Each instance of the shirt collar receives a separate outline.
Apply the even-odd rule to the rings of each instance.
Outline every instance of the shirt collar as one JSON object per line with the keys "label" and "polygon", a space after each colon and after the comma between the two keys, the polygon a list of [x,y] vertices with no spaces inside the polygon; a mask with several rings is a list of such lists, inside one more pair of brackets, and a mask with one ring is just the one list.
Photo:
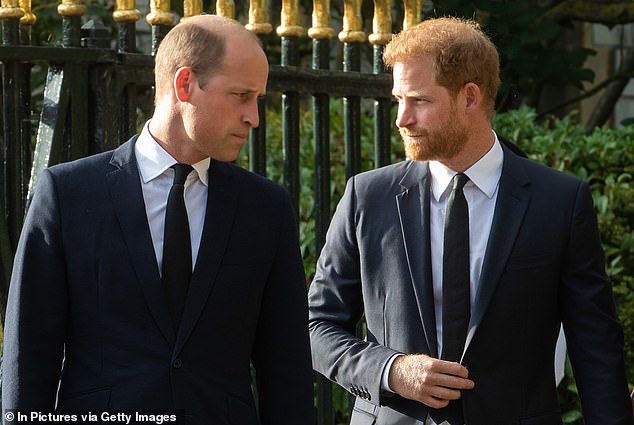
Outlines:
{"label": "shirt collar", "polygon": [[[143,183],[146,183],[156,178],[177,162],[172,156],[159,145],[150,133],[148,127],[149,121],[145,123],[135,145],[135,153],[141,177]],[[210,158],[208,157],[191,166],[195,169],[201,182],[208,187],[208,170],[210,166]]]}
{"label": "shirt collar", "polygon": [[[469,177],[471,182],[466,185],[473,184],[489,198],[494,196],[502,172],[503,156],[503,151],[497,136],[493,131],[494,141],[492,148],[479,160],[463,173]],[[447,189],[453,177],[457,173],[438,161],[429,161],[429,168],[432,178],[431,184],[433,197],[438,201]]]}

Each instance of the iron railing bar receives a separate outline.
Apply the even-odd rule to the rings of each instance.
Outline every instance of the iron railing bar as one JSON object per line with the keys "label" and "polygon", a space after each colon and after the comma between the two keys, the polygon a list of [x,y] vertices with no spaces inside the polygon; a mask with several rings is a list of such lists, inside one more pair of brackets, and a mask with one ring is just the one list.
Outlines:
{"label": "iron railing bar", "polygon": [[113,72],[119,74],[117,80],[122,80],[123,84],[119,84],[123,89],[126,85],[134,83],[139,86],[144,86],[149,87],[154,85],[154,77],[153,68],[139,67],[132,66],[125,64],[127,65],[115,65]]}
{"label": "iron railing bar", "polygon": [[[0,61],[16,60],[22,62],[45,63],[64,64],[70,62],[89,64],[115,62],[117,57],[116,52],[110,49],[67,47],[69,48],[35,46],[0,46]],[[144,56],[139,53],[138,56]]]}
{"label": "iron railing bar", "polygon": [[[62,43],[64,48],[69,48],[73,47],[78,48],[81,46],[81,15],[63,15],[62,22]],[[59,14],[59,8],[58,11]]]}
{"label": "iron railing bar", "polygon": [[259,127],[250,129],[249,150],[249,167],[251,171],[262,176],[267,176],[266,165],[266,98],[259,98],[258,101]]}
{"label": "iron railing bar", "polygon": [[[12,267],[14,251],[17,244],[23,218],[23,214],[21,191],[22,179],[20,174],[21,154],[21,118],[19,114],[23,109],[19,106],[15,109],[17,113],[9,113],[12,111],[7,105],[21,105],[20,97],[21,81],[25,77],[22,73],[20,61],[14,60],[4,62],[2,68],[2,119],[1,126],[3,131],[0,141],[0,242],[2,273],[0,277],[2,281],[2,292],[0,296],[0,315],[3,322]],[[20,45],[19,18],[2,19],[2,44],[8,48]]]}
{"label": "iron railing bar", "polygon": [[392,77],[388,74],[368,74],[355,71],[344,72],[340,71],[305,69],[292,66],[284,67],[271,64],[267,90],[283,92],[284,91],[295,91],[308,94],[327,94],[333,97],[342,97],[348,95],[353,95],[366,98],[385,97],[391,97]]}
{"label": "iron railing bar", "polygon": [[[250,130],[249,145],[249,169],[253,172],[262,176],[267,176],[266,151],[266,98],[259,98],[258,101],[259,126]],[[266,43],[262,39],[263,49],[267,48]]]}
{"label": "iron railing bar", "polygon": [[[24,68],[20,61],[12,60],[3,63],[3,118],[2,122],[3,136],[1,149],[2,155],[0,167],[0,173],[2,177],[3,185],[0,193],[5,213],[11,246],[16,248],[23,221],[22,213],[24,209],[24,195],[26,191],[26,181],[23,177],[23,166],[25,157],[29,155],[25,150],[31,149],[29,145],[24,145],[24,138],[22,134],[23,123],[19,112],[24,112],[23,98],[30,97],[30,93],[23,93],[24,87],[23,80],[29,76],[23,74]],[[4,43],[19,43],[19,31],[15,21],[3,21],[4,29]],[[7,105],[14,107],[17,113],[12,114]]]}
{"label": "iron railing bar", "polygon": [[[123,86],[121,103],[122,111],[120,114],[121,119],[120,124],[120,140],[126,140],[137,132],[137,115],[136,111],[137,103],[137,87],[135,83],[130,83]],[[136,31],[135,22],[130,21],[126,22],[120,22],[118,26],[119,43],[118,44],[118,62],[121,63],[127,59],[128,55],[136,50]],[[115,79],[115,82],[119,80]]]}
{"label": "iron railing bar", "polygon": [[[267,90],[276,91],[296,91],[301,93],[316,94],[320,93],[338,97],[348,95],[355,95],[366,98],[384,97],[389,98],[391,93],[392,79],[390,74],[368,74],[352,71],[346,72],[326,70],[303,69],[293,66],[271,65]],[[121,66],[132,68],[153,66],[153,57],[148,55],[131,53],[121,54],[109,49],[66,48],[62,49],[58,48],[35,46],[30,47],[14,46],[0,46],[0,61],[18,60],[22,62],[47,63],[62,65],[66,63],[116,63]]]}
{"label": "iron railing bar", "polygon": [[[391,163],[391,118],[390,114],[391,110],[391,98],[387,97],[376,97],[374,104],[374,125],[375,135],[374,158],[374,166],[379,167],[387,165]],[[378,44],[373,46],[373,71],[375,75],[381,75],[385,73],[386,69],[382,59],[384,47],[383,45]]]}
{"label": "iron railing bar", "polygon": [[[326,94],[314,94],[313,99],[313,126],[314,148],[315,186],[315,221],[315,234],[316,252],[320,252],[325,242],[325,238],[330,222],[331,209],[330,202],[331,181],[330,162],[330,96]],[[313,44],[313,68],[328,68],[329,39],[314,39]]]}
{"label": "iron railing bar", "polygon": [[[300,192],[299,165],[300,138],[299,131],[299,93],[292,88],[286,88],[282,94],[282,134],[284,154],[284,184],[287,188],[290,194],[292,203],[295,209],[295,220],[299,226],[299,196]],[[282,52],[282,66],[296,66],[299,60],[297,38],[285,36],[281,38]]]}
{"label": "iron railing bar", "polygon": [[[344,130],[345,148],[346,170],[346,177],[349,178],[361,172],[361,96],[356,91],[344,97]],[[344,72],[359,72],[360,68],[360,43],[356,42],[346,42],[344,45]]]}
{"label": "iron railing bar", "polygon": [[[2,272],[0,281],[2,284],[2,290],[0,290],[0,311],[3,319],[5,316],[5,308],[7,304],[7,298],[12,270],[13,265],[14,251],[10,237],[9,230],[5,216],[5,210],[3,205],[0,201],[0,260],[1,272]],[[4,321],[2,321],[2,325],[4,325]]]}
{"label": "iron railing bar", "polygon": [[[330,120],[329,109],[330,97],[326,94],[313,94],[313,126],[314,148],[314,162],[315,174],[314,178],[315,208],[315,242],[316,254],[322,251],[330,221],[331,200],[330,193],[331,186],[330,159]],[[335,419],[333,396],[333,383],[321,374],[315,373],[317,404],[317,425],[334,425]],[[313,58],[312,65],[313,69],[329,69],[329,39],[313,39]]]}
{"label": "iron railing bar", "polygon": [[88,115],[89,108],[88,103],[88,68],[80,66],[76,64],[69,64],[66,68],[67,78],[69,78],[70,100],[70,113],[67,117],[67,146],[69,151],[68,160],[73,160],[85,157],[92,153],[90,148],[92,137],[89,138],[88,129],[89,118]]}

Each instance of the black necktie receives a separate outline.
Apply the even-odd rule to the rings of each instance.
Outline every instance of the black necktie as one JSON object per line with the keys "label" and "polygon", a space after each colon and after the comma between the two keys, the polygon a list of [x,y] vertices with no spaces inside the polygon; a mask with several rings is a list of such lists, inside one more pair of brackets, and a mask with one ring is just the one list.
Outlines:
{"label": "black necktie", "polygon": [[[463,192],[463,187],[470,180],[465,174],[457,173],[452,180],[452,191],[447,202],[444,230],[443,271],[442,312],[442,359],[459,362],[463,353],[470,316],[470,273],[469,250],[469,218],[468,205]],[[461,400],[450,401],[448,406],[432,413],[432,417],[438,425],[444,420],[453,425],[464,425]]]}
{"label": "black necktie", "polygon": [[175,172],[173,184],[169,193],[166,209],[162,267],[162,282],[170,311],[175,328],[178,329],[192,272],[191,245],[188,218],[184,200],[184,184],[187,177],[193,168],[186,164],[176,164],[172,166]]}

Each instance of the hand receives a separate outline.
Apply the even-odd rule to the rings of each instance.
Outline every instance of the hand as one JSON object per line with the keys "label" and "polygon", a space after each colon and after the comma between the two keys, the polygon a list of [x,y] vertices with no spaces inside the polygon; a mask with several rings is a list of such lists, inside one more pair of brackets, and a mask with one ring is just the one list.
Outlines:
{"label": "hand", "polygon": [[389,372],[388,381],[390,388],[402,397],[420,402],[430,407],[437,409],[447,406],[450,400],[456,400],[460,398],[461,394],[460,390],[466,390],[474,388],[474,382],[468,378],[468,370],[459,363],[436,359],[422,354],[415,355],[405,355],[397,357],[394,361]]}

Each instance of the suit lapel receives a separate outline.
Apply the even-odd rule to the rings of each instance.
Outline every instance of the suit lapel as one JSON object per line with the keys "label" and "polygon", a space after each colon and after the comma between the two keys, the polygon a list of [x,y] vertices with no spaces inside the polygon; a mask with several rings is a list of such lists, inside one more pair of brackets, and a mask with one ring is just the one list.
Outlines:
{"label": "suit lapel", "polygon": [[437,357],[438,353],[437,344],[433,289],[431,269],[430,223],[429,219],[430,209],[430,181],[427,163],[411,161],[403,178],[400,183],[402,192],[396,196],[397,205],[405,247],[407,265],[409,269],[415,295],[428,347],[432,356]]}
{"label": "suit lapel", "polygon": [[486,311],[498,284],[518,233],[530,200],[530,192],[527,188],[530,182],[524,170],[519,157],[504,148],[504,161],[491,229],[482,268],[478,292],[475,299],[465,347],[466,351]]}
{"label": "suit lapel", "polygon": [[149,228],[137,165],[134,153],[135,136],[127,142],[114,151],[110,164],[115,168],[106,175],[110,196],[115,213],[122,230],[122,234],[126,244],[131,262],[136,274],[137,279],[147,300],[148,306],[159,328],[168,342],[172,345],[175,339],[173,326],[167,312],[157,263]]}
{"label": "suit lapel", "polygon": [[175,355],[177,355],[189,336],[205,305],[215,282],[215,278],[229,240],[237,206],[238,192],[236,179],[229,165],[212,160],[209,171],[209,182],[207,203],[204,226],[199,250],[196,263],[188,291],[186,302],[176,342]]}

